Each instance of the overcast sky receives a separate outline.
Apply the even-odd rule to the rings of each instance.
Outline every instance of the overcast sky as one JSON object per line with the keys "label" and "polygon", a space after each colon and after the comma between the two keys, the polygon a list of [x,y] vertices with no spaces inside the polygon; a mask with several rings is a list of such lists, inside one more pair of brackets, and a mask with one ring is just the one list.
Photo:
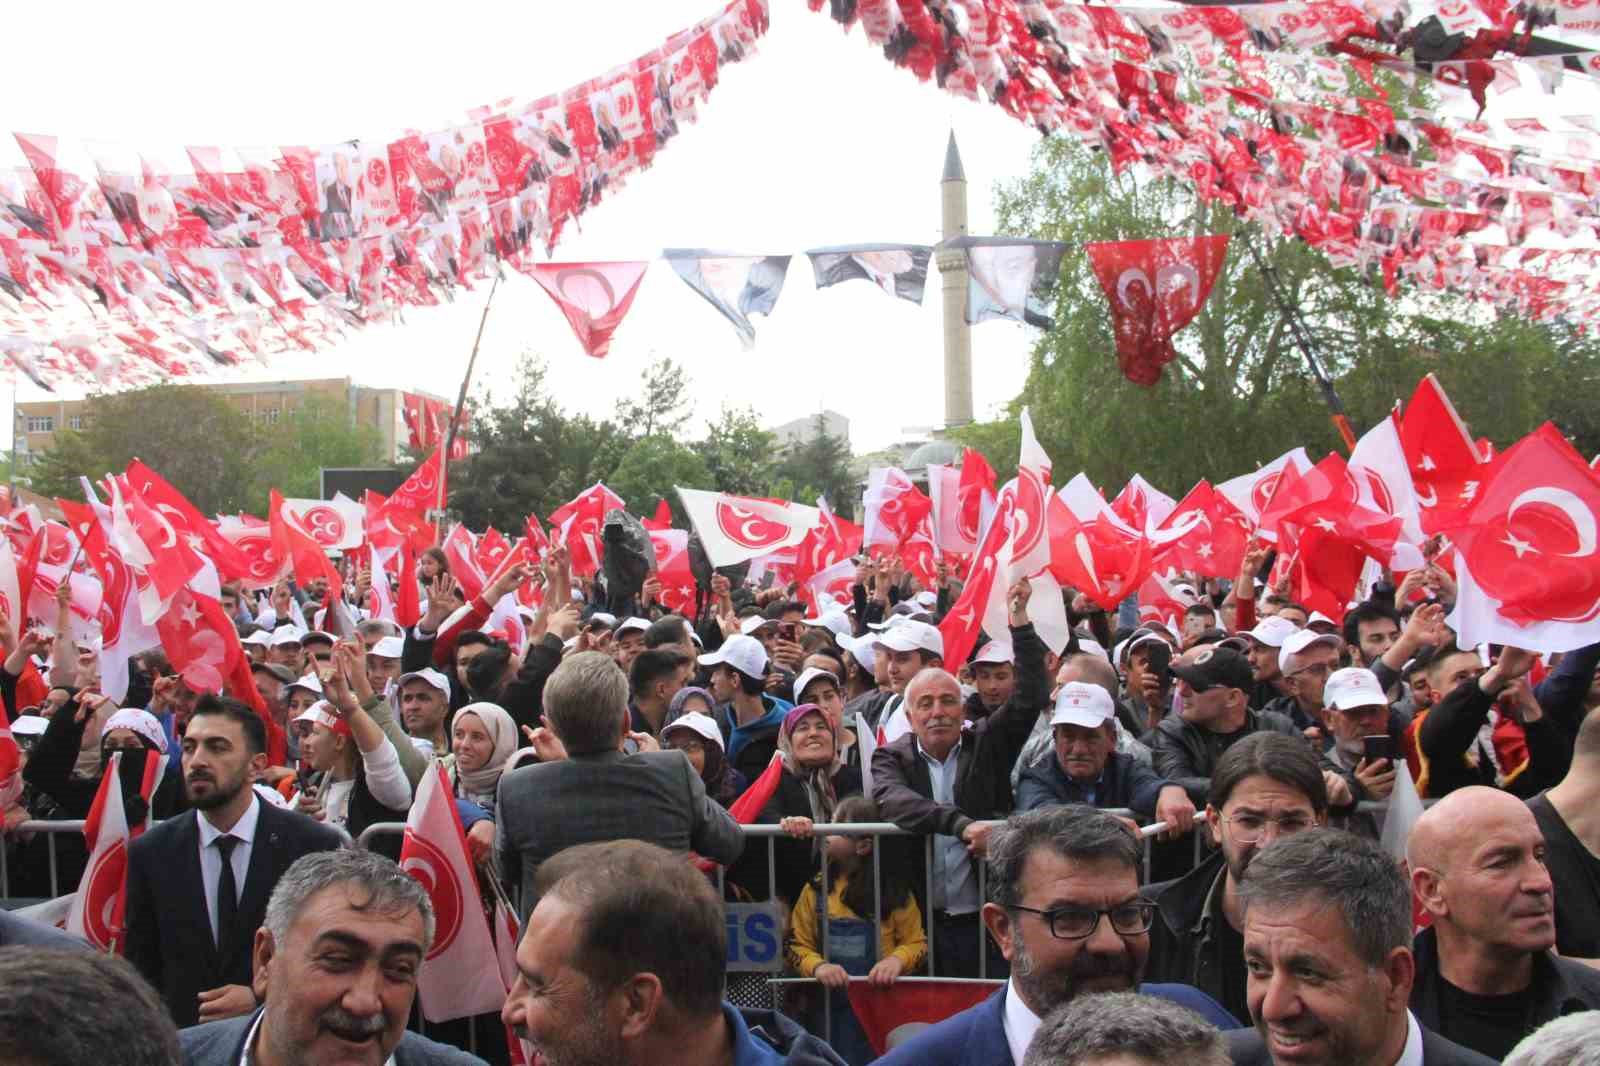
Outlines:
{"label": "overcast sky", "polygon": [[[659,45],[668,35],[720,9],[714,0],[613,0],[607,3],[330,3],[324,0],[238,5],[172,0],[159,5],[18,4],[6,13],[9,37],[41,46],[8,51],[0,166],[24,164],[8,131],[57,134],[68,152],[84,139],[132,145],[184,167],[184,145],[314,145],[355,137],[390,139],[405,128],[435,129],[462,122],[468,109],[513,95],[529,99],[580,82]],[[664,247],[703,247],[752,254],[783,254],[831,244],[886,241],[933,244],[940,238],[939,180],[948,132],[955,129],[969,178],[970,232],[993,233],[993,187],[1026,172],[1035,135],[993,107],[961,102],[891,66],[878,51],[797,0],[774,0],[771,29],[753,57],[727,68],[700,116],[639,175],[568,229],[554,260],[653,259]],[[749,406],[772,425],[829,407],[849,417],[855,450],[880,447],[942,421],[942,328],[937,274],[920,309],[859,281],[817,292],[807,259],[797,255],[772,318],[755,317],[757,344],[744,352],[733,328],[659,260],[653,263],[604,361],[585,356],[555,305],[530,279],[508,271],[489,316],[475,377],[505,393],[520,351],[544,354],[552,383],[567,407],[602,417],[637,389],[644,369],[659,355],[679,360],[692,376],[698,418],[715,418],[722,405]],[[277,355],[256,380],[346,375],[363,384],[425,389],[454,398],[487,290],[487,284],[440,309],[407,308],[403,325],[370,327],[344,346],[311,356]],[[1024,381],[1031,329],[992,321],[974,329],[974,404],[980,418],[1015,395]],[[61,30],[94,22],[94,33],[73,32],[66,46]],[[42,398],[24,383],[21,399]]]}
{"label": "overcast sky", "polygon": [[[862,39],[796,0],[772,0],[772,27],[753,57],[727,68],[696,123],[568,233],[553,257],[564,261],[652,258],[664,247],[703,247],[747,254],[797,254],[773,317],[755,317],[757,345],[745,353],[732,327],[660,262],[654,262],[604,361],[585,356],[553,302],[528,278],[509,272],[489,317],[476,377],[504,395],[520,351],[544,354],[552,383],[567,408],[603,417],[635,390],[651,360],[670,355],[689,369],[699,418],[713,419],[723,405],[751,406],[769,426],[831,407],[849,417],[856,451],[878,448],[942,422],[941,294],[934,274],[922,308],[892,299],[864,281],[816,292],[804,248],[884,240],[933,244],[940,238],[939,179],[948,131],[957,132],[968,178],[971,233],[994,232],[994,188],[1027,172],[1035,134],[993,106],[964,102],[895,68]],[[119,6],[65,2],[11,5],[5,14],[9,39],[33,44],[8,50],[0,129],[63,137],[64,165],[89,170],[76,142],[94,140],[130,145],[182,168],[184,145],[316,145],[355,137],[388,140],[407,128],[432,130],[463,122],[467,109],[509,97],[532,98],[583,81],[660,44],[669,34],[719,10],[716,0],[612,0],[606,3],[334,3],[312,0],[241,6],[182,0]],[[370,327],[344,346],[309,356],[279,355],[255,380],[347,375],[360,383],[456,394],[487,289],[486,284],[443,309],[407,308],[403,325]],[[1020,391],[1034,331],[1014,323],[990,322],[974,328],[974,400],[980,419]],[[1491,97],[1490,115],[1594,113],[1593,81],[1571,77],[1556,101],[1527,90]],[[0,140],[0,166],[23,165],[10,136]],[[1473,109],[1463,94],[1445,105],[1464,115]],[[1570,103],[1577,82],[1587,103]]]}

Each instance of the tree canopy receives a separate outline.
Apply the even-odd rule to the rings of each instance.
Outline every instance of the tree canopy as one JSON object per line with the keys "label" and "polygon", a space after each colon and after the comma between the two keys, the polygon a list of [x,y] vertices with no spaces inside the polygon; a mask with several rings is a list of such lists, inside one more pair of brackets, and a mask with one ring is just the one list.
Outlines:
{"label": "tree canopy", "polygon": [[958,437],[982,450],[998,471],[1015,465],[1018,444],[1017,413],[1025,405],[1062,481],[1081,469],[1110,494],[1136,471],[1169,493],[1180,494],[1197,480],[1239,474],[1302,443],[1316,456],[1342,447],[1319,390],[1289,330],[1289,318],[1268,293],[1246,243],[1270,262],[1312,336],[1315,352],[1334,382],[1358,435],[1407,397],[1425,372],[1436,372],[1474,432],[1505,445],[1551,417],[1589,454],[1600,448],[1600,418],[1592,402],[1600,372],[1600,343],[1563,325],[1542,325],[1490,311],[1459,298],[1409,289],[1402,299],[1388,297],[1376,272],[1332,267],[1322,255],[1299,240],[1269,239],[1222,204],[1203,204],[1176,182],[1141,180],[1130,171],[1114,177],[1107,161],[1068,138],[1049,137],[1036,147],[1032,173],[999,191],[999,216],[1004,233],[1081,243],[1211,233],[1232,234],[1227,259],[1205,308],[1174,340],[1180,354],[1153,388],[1127,382],[1118,369],[1106,298],[1081,251],[1064,258],[1052,328],[1037,338],[1025,385],[1002,419],[961,430]]}

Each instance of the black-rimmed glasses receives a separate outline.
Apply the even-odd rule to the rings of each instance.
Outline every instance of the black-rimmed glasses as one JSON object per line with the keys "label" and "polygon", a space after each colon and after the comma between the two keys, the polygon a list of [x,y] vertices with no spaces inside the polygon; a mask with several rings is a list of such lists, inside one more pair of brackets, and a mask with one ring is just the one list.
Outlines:
{"label": "black-rimmed glasses", "polygon": [[1156,910],[1156,904],[1140,900],[1128,902],[1106,909],[1072,906],[1043,910],[1015,905],[1007,909],[1035,914],[1044,919],[1056,939],[1077,940],[1089,938],[1098,927],[1102,916],[1109,917],[1113,930],[1122,936],[1134,936],[1149,932]]}

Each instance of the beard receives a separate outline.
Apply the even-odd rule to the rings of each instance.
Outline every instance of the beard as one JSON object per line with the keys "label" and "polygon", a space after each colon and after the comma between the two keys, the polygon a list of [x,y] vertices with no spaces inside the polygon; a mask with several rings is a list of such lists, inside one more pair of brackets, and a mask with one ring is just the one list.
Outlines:
{"label": "beard", "polygon": [[1084,991],[1083,984],[1092,981],[1102,982],[1109,978],[1121,978],[1126,984],[1120,991],[1136,991],[1140,981],[1139,966],[1130,952],[1120,956],[1093,955],[1081,951],[1062,972],[1040,972],[1021,938],[1017,936],[1014,940],[1013,955],[1010,961],[1012,978],[1028,1003],[1041,1017],[1056,1007],[1071,1001]]}
{"label": "beard", "polygon": [[591,984],[587,992],[587,1001],[583,1010],[570,1016],[566,1026],[556,1042],[534,1040],[525,1029],[519,1027],[513,1030],[518,1038],[531,1044],[544,1066],[614,1066],[627,1060],[626,1051],[618,1034],[607,1028],[603,1000]]}
{"label": "beard", "polygon": [[201,779],[211,784],[210,789],[202,794],[196,795],[193,786],[193,778],[185,777],[185,785],[191,805],[201,811],[219,808],[228,804],[248,785],[248,770],[241,770],[239,774],[232,778],[222,778],[209,775]]}

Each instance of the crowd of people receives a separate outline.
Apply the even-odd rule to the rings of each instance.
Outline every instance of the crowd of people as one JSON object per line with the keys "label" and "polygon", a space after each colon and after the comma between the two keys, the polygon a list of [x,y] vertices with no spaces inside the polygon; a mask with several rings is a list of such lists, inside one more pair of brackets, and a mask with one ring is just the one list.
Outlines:
{"label": "crowd of people", "polygon": [[[89,857],[80,836],[37,832],[37,822],[86,818],[113,771],[130,824],[152,822],[129,846],[117,960],[41,923],[0,911],[0,1061],[257,1064],[511,1061],[523,1040],[550,1066],[640,1063],[866,1063],[879,1054],[848,1005],[850,987],[884,990],[921,976],[996,982],[982,1003],[897,1040],[878,1061],[894,1064],[1320,1063],[1370,1065],[1600,1062],[1600,889],[1600,643],[1559,655],[1459,646],[1444,619],[1456,588],[1438,564],[1376,586],[1338,622],[1305,609],[1262,581],[1271,559],[1252,549],[1236,580],[1177,583],[1191,603],[1180,622],[1107,611],[1065,592],[1072,638],[1057,652],[1034,631],[1028,581],[1007,590],[1008,623],[961,662],[946,661],[939,622],[960,591],[956,580],[925,590],[893,564],[861,560],[849,605],[801,603],[793,588],[713,578],[700,619],[665,611],[653,582],[620,604],[554,547],[540,567],[510,566],[476,597],[464,597],[442,552],[427,552],[417,570],[426,610],[410,630],[360,612],[367,574],[348,582],[354,636],[328,633],[327,587],[283,583],[260,598],[223,588],[270,722],[235,697],[192,689],[157,650],[135,657],[120,707],[101,693],[95,649],[74,643],[65,592],[55,638],[1,630],[0,693],[23,756],[22,789],[3,811],[7,902],[70,892]],[[487,906],[509,897],[522,924],[503,1021],[415,1031],[417,979],[436,932],[431,898],[398,866],[399,834],[424,776],[443,767]],[[799,991],[778,998],[763,975],[729,972],[725,903],[779,902],[785,964]],[[517,632],[489,627],[494,603],[530,579],[544,592]],[[288,761],[270,758],[272,730],[288,735]]]}

